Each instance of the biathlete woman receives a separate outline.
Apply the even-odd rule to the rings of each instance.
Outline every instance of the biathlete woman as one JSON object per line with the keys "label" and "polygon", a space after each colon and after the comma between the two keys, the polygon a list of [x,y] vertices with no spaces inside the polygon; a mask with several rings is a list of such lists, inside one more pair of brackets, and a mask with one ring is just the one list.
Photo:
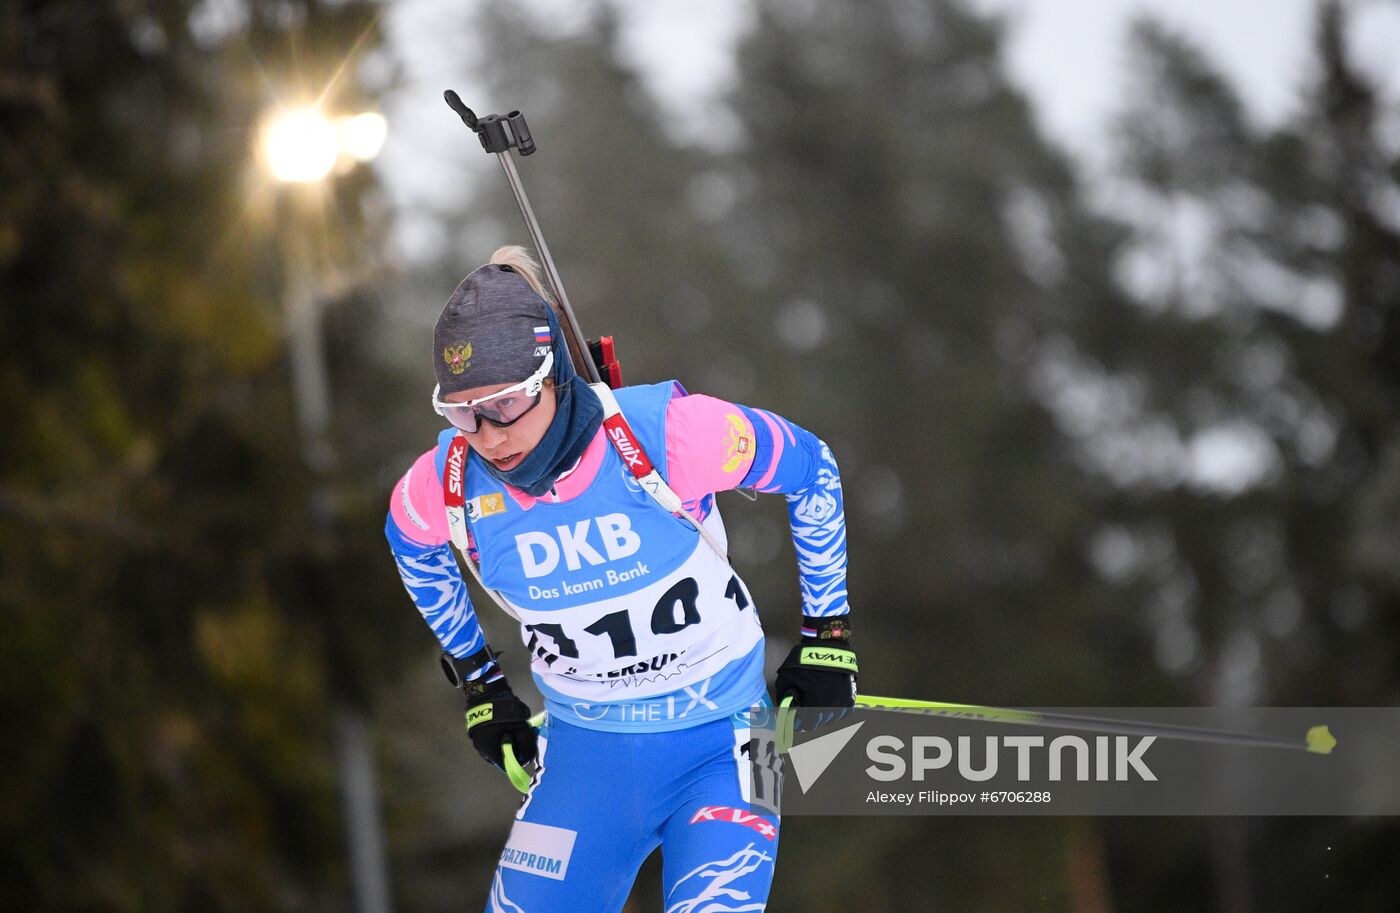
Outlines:
{"label": "biathlete woman", "polygon": [[[575,374],[557,319],[523,248],[505,247],[460,283],[442,311],[434,330],[435,408],[451,425],[405,475],[392,495],[386,533],[407,591],[442,644],[444,670],[465,694],[469,737],[483,758],[501,768],[506,741],[520,762],[538,764],[493,879],[487,910],[514,913],[620,911],[643,860],[660,845],[667,912],[764,910],[772,878],[780,825],[776,817],[749,808],[749,710],[770,704],[764,680],[764,637],[747,588],[721,552],[727,539],[713,493],[743,487],[787,495],[803,603],[801,639],[777,672],[775,691],[807,707],[851,707],[855,696],[855,658],[849,647],[844,514],[838,468],[824,442],[777,414],[687,392],[676,382],[596,391]],[[488,589],[516,619],[548,714],[538,733],[483,636],[451,547],[464,549]],[[643,489],[627,463],[647,458],[709,535],[707,542],[682,512],[668,510]],[[603,419],[612,397],[635,438],[605,434]]]}

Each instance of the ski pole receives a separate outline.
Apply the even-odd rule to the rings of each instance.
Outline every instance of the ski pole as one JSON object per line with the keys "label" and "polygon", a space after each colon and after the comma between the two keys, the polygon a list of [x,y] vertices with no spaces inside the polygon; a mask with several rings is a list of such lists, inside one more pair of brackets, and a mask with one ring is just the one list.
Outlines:
{"label": "ski pole", "polygon": [[[1231,731],[1140,721],[1126,721],[1097,717],[957,703],[861,695],[855,698],[856,706],[872,709],[894,710],[946,717],[1140,736],[1155,736],[1182,740],[1296,750],[1326,755],[1339,743],[1326,724],[1311,726],[1301,738]],[[791,747],[795,712],[792,706],[793,697],[789,695],[782,699],[778,709],[776,738],[779,752],[784,753]],[[506,772],[517,789],[523,792],[529,787],[530,775],[516,760],[508,743],[504,748]],[[530,719],[530,725],[537,727],[542,724],[545,714],[541,712]]]}
{"label": "ski pole", "polygon": [[[1139,736],[1157,736],[1174,739],[1258,747],[1300,750],[1329,755],[1338,742],[1325,724],[1310,727],[1302,738],[1229,731],[1161,723],[1116,720],[1106,718],[955,703],[860,695],[855,698],[856,705],[870,709],[895,710],[954,718],[971,719]],[[778,742],[780,752],[792,745],[793,713],[790,708],[792,698],[789,694],[780,704]]]}
{"label": "ski pole", "polygon": [[1106,718],[965,704],[861,695],[856,698],[856,704],[867,708],[909,711],[931,715],[1100,732],[1128,735],[1151,736],[1183,740],[1298,750],[1328,755],[1338,743],[1326,724],[1310,727],[1302,737],[1288,737],[1150,722],[1114,720]]}
{"label": "ski pole", "polygon": [[513,111],[505,115],[490,115],[479,117],[463,103],[456,92],[450,89],[443,92],[446,103],[478,137],[485,151],[495,154],[505,174],[541,262],[566,328],[567,342],[576,370],[592,383],[602,382],[598,368],[590,354],[589,344],[579,327],[559,274],[529,202],[511,154],[512,147],[522,156],[533,154],[537,148],[521,111]]}

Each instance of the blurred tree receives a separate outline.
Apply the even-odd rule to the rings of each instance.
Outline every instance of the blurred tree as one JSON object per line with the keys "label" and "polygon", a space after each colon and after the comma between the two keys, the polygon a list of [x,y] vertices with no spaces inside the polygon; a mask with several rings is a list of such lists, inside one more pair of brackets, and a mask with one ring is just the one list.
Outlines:
{"label": "blurred tree", "polygon": [[[1151,21],[1137,24],[1130,46],[1138,82],[1121,125],[1123,179],[1106,196],[1133,232],[1116,268],[1137,306],[1104,314],[1105,334],[1074,339],[1050,374],[1063,425],[1079,438],[1082,463],[1115,486],[1100,508],[1106,521],[1095,539],[1099,568],[1124,598],[1139,597],[1155,636],[1155,658],[1181,688],[1184,703],[1391,704],[1398,676],[1394,578],[1376,570],[1384,536],[1369,520],[1390,494],[1384,466],[1396,415],[1392,348],[1396,276],[1400,274],[1396,228],[1378,214],[1395,190],[1395,155],[1381,146],[1375,93],[1345,58],[1342,7],[1328,2],[1318,9],[1318,83],[1297,120],[1268,135],[1251,129],[1235,92],[1191,44]],[[1323,845],[1354,844],[1357,856],[1393,854],[1394,831],[1361,838],[1340,823],[1290,829],[1218,820],[1189,852],[1214,879],[1183,878],[1181,868],[1144,864],[1163,832],[1156,828],[1146,844],[1125,840],[1115,858],[1133,861],[1133,876],[1119,892],[1170,898],[1176,906],[1207,895],[1220,910],[1309,909],[1321,905],[1380,910],[1396,896],[1373,907],[1379,870],[1342,888],[1329,881],[1298,885],[1297,872],[1317,867]],[[1075,423],[1075,391],[1099,405]],[[1185,838],[1198,828],[1177,822],[1170,828]]]}
{"label": "blurred tree", "polygon": [[[757,26],[740,51],[742,93],[732,100],[744,142],[738,174],[744,203],[730,228],[736,273],[746,285],[726,339],[746,353],[765,403],[808,424],[829,442],[843,468],[851,546],[851,591],[863,668],[861,687],[868,692],[1015,705],[1109,703],[1141,688],[1140,675],[1125,675],[1122,657],[1140,654],[1141,633],[1105,604],[1086,558],[1094,495],[1037,393],[1037,365],[1069,335],[1094,331],[1096,315],[1120,296],[1105,268],[1117,234],[1085,210],[1068,163],[1037,133],[1025,99],[1005,81],[999,24],[974,17],[956,2],[921,3],[759,3]],[[924,906],[931,894],[949,907],[1044,906],[1102,909],[1107,902],[1096,829],[929,820],[849,845],[835,827],[823,839],[797,824],[784,836],[785,851],[803,858],[840,856],[887,877],[887,910]],[[813,910],[848,909],[853,899],[833,897],[826,883],[783,881],[780,902]],[[1018,879],[976,878],[985,871],[1017,871]],[[895,871],[928,871],[929,879],[895,878]]]}
{"label": "blurred tree", "polygon": [[[743,337],[770,403],[806,416],[833,445],[850,489],[852,534],[867,543],[852,549],[853,585],[872,610],[862,629],[891,661],[873,665],[869,688],[948,692],[980,701],[1041,702],[1109,691],[1108,669],[1073,640],[1106,619],[1080,589],[1088,576],[1080,541],[1088,517],[1083,490],[1049,415],[1032,394],[1034,354],[1061,334],[1092,322],[1093,308],[1116,294],[1102,264],[1114,236],[1083,211],[1066,161],[1037,135],[1024,99],[1006,83],[998,61],[1000,30],[948,2],[913,4],[760,4],[758,29],[740,53],[746,94],[734,102],[747,143],[742,163],[748,196],[738,225],[755,307],[740,315]],[[899,661],[910,630],[927,632],[924,664]]]}
{"label": "blurred tree", "polygon": [[[0,398],[8,424],[0,446],[0,617],[5,630],[0,695],[7,724],[1,755],[8,788],[0,805],[0,907],[50,910],[329,909],[343,906],[344,887],[333,769],[327,762],[327,683],[319,649],[323,621],[299,599],[316,559],[302,504],[305,480],[290,416],[272,232],[257,221],[262,190],[251,163],[253,125],[286,77],[346,105],[361,100],[352,79],[333,80],[347,51],[375,46],[375,10],[365,3],[153,2],[9,3],[0,17],[0,107],[6,124],[0,143]],[[341,541],[331,601],[382,596],[393,583],[345,559],[379,544],[380,500],[373,524]],[[340,183],[334,203],[338,223],[356,223],[372,188],[362,175]]]}
{"label": "blurred tree", "polygon": [[[1077,340],[1087,381],[1121,391],[1127,405],[1083,430],[1083,458],[1120,491],[1115,509],[1132,513],[1138,526],[1104,552],[1119,551],[1117,579],[1154,578],[1159,662],[1188,681],[1197,700],[1368,703],[1387,701],[1396,686],[1393,592],[1364,556],[1378,553],[1366,535],[1396,419],[1392,346],[1395,298],[1388,284],[1400,268],[1400,233],[1379,214],[1394,188],[1395,156],[1381,145],[1375,94],[1344,58],[1340,7],[1324,3],[1319,19],[1320,80],[1297,122],[1262,137],[1248,127],[1235,93],[1189,43],[1153,23],[1139,23],[1132,40],[1141,83],[1122,125],[1125,171],[1112,199],[1134,234],[1117,267],[1138,306],[1110,317],[1112,338]],[[1332,674],[1341,652],[1360,662],[1345,677]]]}

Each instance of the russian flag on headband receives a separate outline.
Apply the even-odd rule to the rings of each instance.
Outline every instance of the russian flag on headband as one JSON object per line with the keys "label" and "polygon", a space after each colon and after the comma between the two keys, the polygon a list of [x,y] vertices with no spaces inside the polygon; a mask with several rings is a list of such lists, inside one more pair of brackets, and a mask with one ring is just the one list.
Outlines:
{"label": "russian flag on headband", "polygon": [[547,344],[551,342],[550,326],[546,325],[544,326],[538,326],[534,328],[535,337],[535,341],[540,344]]}

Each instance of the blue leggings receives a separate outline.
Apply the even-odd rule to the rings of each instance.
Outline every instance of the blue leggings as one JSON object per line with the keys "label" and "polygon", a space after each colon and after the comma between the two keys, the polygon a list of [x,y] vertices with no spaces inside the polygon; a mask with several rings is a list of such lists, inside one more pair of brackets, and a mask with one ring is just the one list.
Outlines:
{"label": "blue leggings", "polygon": [[748,713],[744,713],[685,729],[663,732],[617,732],[590,730],[556,720],[545,723],[540,738],[541,768],[518,814],[494,877],[487,913],[615,913],[622,908],[642,863],[657,846],[662,846],[665,913],[733,913],[764,910],[774,870],[779,819],[748,809]]}

